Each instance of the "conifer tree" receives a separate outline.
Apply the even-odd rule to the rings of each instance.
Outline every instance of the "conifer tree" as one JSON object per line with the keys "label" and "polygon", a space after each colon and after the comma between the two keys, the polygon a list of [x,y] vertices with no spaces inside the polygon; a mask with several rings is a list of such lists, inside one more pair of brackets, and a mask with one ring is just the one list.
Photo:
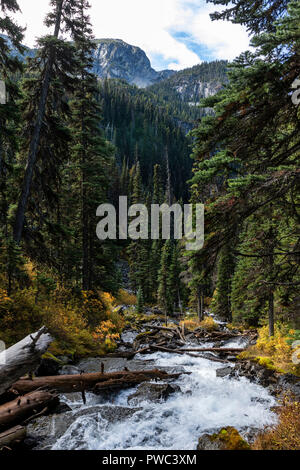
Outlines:
{"label": "conifer tree", "polygon": [[[262,303],[267,306],[260,314],[269,316],[270,336],[274,331],[274,316],[276,301],[280,303],[282,289],[289,288],[290,295],[296,288],[300,276],[295,257],[299,246],[299,238],[295,230],[298,220],[295,209],[298,205],[297,190],[299,182],[298,171],[295,164],[299,150],[297,135],[299,131],[299,107],[295,106],[291,98],[292,85],[299,74],[299,37],[296,26],[299,22],[300,10],[299,2],[279,2],[273,10],[278,12],[283,8],[272,28],[267,20],[261,34],[254,35],[252,42],[255,51],[245,53],[235,60],[229,71],[230,84],[217,95],[204,101],[202,105],[214,107],[215,115],[204,119],[194,133],[195,141],[194,151],[195,163],[193,183],[193,197],[196,201],[206,188],[206,200],[207,207],[205,248],[191,256],[196,276],[205,269],[204,276],[213,272],[220,250],[233,243],[233,254],[238,258],[238,271],[234,278],[232,299],[235,317],[239,315],[237,307],[244,311],[237,298],[237,280],[241,275],[241,269],[249,269],[247,279],[257,278],[266,299]],[[264,24],[262,12],[268,10],[270,2],[248,2],[257,14],[241,18],[244,10],[238,8],[247,2],[239,1],[233,11],[233,21],[240,21],[254,31],[259,23]],[[243,237],[245,245],[237,247],[239,234],[247,230],[252,233],[251,241]],[[275,220],[280,229],[281,237],[273,235],[278,232],[278,227],[270,234],[266,222],[273,224]],[[212,182],[216,183],[217,191],[209,191]],[[251,289],[249,293],[254,301],[256,293]],[[293,308],[295,293],[288,304]],[[286,240],[290,240],[289,247],[285,246]],[[228,4],[221,0],[215,4]],[[239,258],[250,258],[243,261]]]}
{"label": "conifer tree", "polygon": [[216,296],[211,306],[212,311],[226,321],[231,322],[232,320],[231,295],[232,288],[231,290],[232,277],[234,273],[234,262],[232,250],[232,245],[225,245],[220,252],[218,263],[218,269],[216,289],[217,289]]}
{"label": "conifer tree", "polygon": [[93,52],[95,48],[90,21],[87,12],[89,5],[86,0],[77,0],[73,7],[73,25],[72,35],[78,61],[77,74],[78,80],[71,105],[72,116],[71,121],[73,141],[72,148],[72,156],[73,168],[77,168],[79,172],[79,186],[81,205],[79,209],[81,216],[80,226],[81,244],[82,286],[83,290],[90,290],[94,284],[95,278],[94,267],[97,261],[101,264],[97,258],[94,233],[96,224],[95,217],[97,205],[107,201],[110,171],[112,167],[113,148],[105,140],[99,126],[101,111],[97,101],[97,77],[92,73],[93,59]]}
{"label": "conifer tree", "polygon": [[170,240],[167,240],[164,245],[163,250],[162,248],[160,267],[158,279],[159,284],[158,291],[158,297],[159,305],[162,307],[166,317],[166,324],[167,322],[167,317],[173,313],[173,301],[172,294],[170,290],[170,268],[172,257],[172,245]]}
{"label": "conifer tree", "polygon": [[[66,91],[71,91],[75,74],[74,47],[59,37],[60,31],[69,32],[72,25],[71,19],[73,14],[72,9],[75,0],[51,0],[50,4],[52,8],[45,20],[46,27],[54,28],[54,33],[38,40],[38,52],[34,58],[30,60],[28,71],[31,77],[27,80],[25,88],[24,113],[24,119],[28,124],[24,131],[24,153],[27,153],[26,164],[14,225],[14,240],[20,244],[23,231],[26,211],[28,207],[32,186],[33,179],[36,173],[37,163],[42,157],[44,163],[49,156],[49,168],[53,169],[56,164],[57,149],[45,146],[41,149],[41,139],[49,132],[45,140],[48,140],[52,132],[58,136],[60,135],[57,119],[59,110],[63,109],[65,105],[63,101]],[[56,154],[53,158],[51,150]],[[55,125],[56,130],[52,130]]]}

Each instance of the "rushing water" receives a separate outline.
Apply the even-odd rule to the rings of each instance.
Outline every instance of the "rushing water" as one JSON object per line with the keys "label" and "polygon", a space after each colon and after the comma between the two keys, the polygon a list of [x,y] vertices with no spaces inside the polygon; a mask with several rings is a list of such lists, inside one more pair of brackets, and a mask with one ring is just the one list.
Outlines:
{"label": "rushing water", "polygon": [[98,403],[102,403],[93,414],[77,418],[62,437],[56,443],[52,449],[59,450],[87,449],[92,450],[130,450],[134,449],[157,450],[195,450],[200,436],[205,432],[211,433],[223,426],[233,426],[243,433],[252,428],[262,428],[266,425],[274,423],[276,419],[270,408],[275,405],[275,400],[263,387],[249,382],[246,378],[234,379],[216,377],[216,370],[225,365],[201,358],[197,358],[186,355],[181,355],[158,352],[146,357],[152,359],[157,367],[183,367],[191,375],[182,375],[174,382],[181,387],[181,391],[170,396],[167,401],[159,403],[144,402],[140,405],[141,409],[132,415],[116,422],[108,421],[101,416],[101,406],[130,407],[127,402],[128,396],[133,393],[135,389],[122,391],[114,398],[114,402],[108,401],[104,403],[97,397],[89,395],[88,403],[84,406],[78,402],[69,403],[74,409],[91,407]]}

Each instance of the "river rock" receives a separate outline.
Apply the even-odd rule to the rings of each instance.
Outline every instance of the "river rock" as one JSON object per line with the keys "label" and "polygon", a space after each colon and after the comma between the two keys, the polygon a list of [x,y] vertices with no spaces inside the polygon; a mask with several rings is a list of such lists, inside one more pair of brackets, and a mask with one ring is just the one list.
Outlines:
{"label": "river rock", "polygon": [[62,367],[59,372],[60,375],[77,375],[81,373],[81,371],[78,367],[71,365],[66,365]]}
{"label": "river rock", "polygon": [[130,408],[114,406],[93,406],[74,412],[69,412],[62,414],[58,414],[50,416],[45,416],[38,418],[30,423],[27,427],[27,434],[30,444],[35,443],[35,450],[50,450],[57,441],[59,439],[66,433],[69,428],[76,420],[87,417],[91,418],[93,421],[101,423],[105,420],[109,424],[120,422],[133,415],[141,409],[137,408]]}
{"label": "river rock", "polygon": [[230,375],[230,374],[232,371],[232,367],[228,366],[229,367],[226,367],[216,370],[216,376],[222,378],[226,377],[226,376]]}
{"label": "river rock", "polygon": [[153,365],[153,361],[133,360],[128,361],[126,358],[118,357],[107,357],[103,358],[89,358],[81,360],[77,365],[78,368],[85,373],[92,373],[101,371],[102,364],[104,364],[104,371],[109,372],[122,371],[125,367],[129,370],[134,371],[150,369],[155,368]]}
{"label": "river rock", "polygon": [[300,399],[300,378],[292,374],[284,374],[280,376],[279,376],[276,387],[279,392],[284,393],[288,392],[288,393],[292,394],[295,399],[299,401]]}
{"label": "river rock", "polygon": [[128,397],[128,403],[135,405],[144,402],[144,401],[159,402],[162,400],[168,400],[169,396],[173,394],[181,391],[180,387],[176,385],[166,384],[142,383],[138,388],[136,392]]}
{"label": "river rock", "polygon": [[222,429],[218,432],[212,435],[206,434],[200,437],[198,444],[197,450],[201,451],[206,450],[218,450],[222,451],[227,450],[250,450],[250,446],[242,437],[236,429],[232,427],[227,427]]}
{"label": "river rock", "polygon": [[266,369],[266,368],[254,362],[250,361],[243,361],[237,363],[234,368],[232,368],[230,375],[231,378],[238,378],[239,376],[243,376],[250,380],[251,382],[255,382],[265,387],[276,384],[277,382],[276,372],[270,369]]}

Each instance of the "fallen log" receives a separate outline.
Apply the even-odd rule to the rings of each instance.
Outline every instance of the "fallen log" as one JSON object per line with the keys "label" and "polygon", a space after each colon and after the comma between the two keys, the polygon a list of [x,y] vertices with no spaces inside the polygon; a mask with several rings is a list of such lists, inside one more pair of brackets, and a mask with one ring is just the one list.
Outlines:
{"label": "fallen log", "polygon": [[174,328],[159,326],[146,325],[148,324],[144,325],[145,328],[147,328],[155,330],[159,330],[171,332],[177,334],[178,334],[177,328]]}
{"label": "fallen log", "polygon": [[5,448],[11,449],[12,446],[21,442],[26,438],[26,428],[22,426],[17,426],[15,427],[10,429],[0,434],[0,450],[4,449]]}
{"label": "fallen log", "polygon": [[22,423],[28,418],[38,414],[42,410],[47,409],[48,406],[57,402],[58,399],[57,396],[52,393],[44,391],[36,391],[21,397],[17,398],[13,401],[0,406],[0,429],[7,429],[14,425]]}
{"label": "fallen log", "polygon": [[186,352],[207,352],[226,353],[231,354],[240,353],[244,351],[246,349],[240,348],[198,348],[193,348],[189,349],[181,349],[181,351]]}
{"label": "fallen log", "polygon": [[166,373],[167,372],[156,369],[155,370],[137,371],[127,371],[107,373],[95,373],[76,375],[67,375],[47,377],[40,377],[32,379],[21,379],[13,385],[13,390],[14,390],[21,394],[28,393],[38,389],[41,390],[54,390],[61,393],[69,393],[87,391],[94,391],[96,384],[103,383],[103,390],[106,382],[109,390],[111,380],[120,380],[126,383],[126,380],[134,375],[142,381],[146,380],[175,378],[174,376]]}
{"label": "fallen log", "polygon": [[133,373],[128,373],[124,378],[112,379],[95,385],[94,390],[95,393],[101,393],[102,391],[106,391],[123,388],[129,388],[141,383],[149,381],[149,379],[171,379],[178,378],[180,374],[170,374],[164,373],[159,376],[155,374],[149,378],[149,374],[143,372],[139,374]]}
{"label": "fallen log", "polygon": [[[214,352],[218,349],[222,351],[224,351],[224,349],[219,348],[201,349],[173,349],[155,345],[152,345],[148,347],[153,350],[159,350],[159,351],[171,353],[184,355],[185,354],[189,355],[192,357],[200,358],[201,356],[198,354],[193,354],[196,352],[204,353],[207,352]],[[218,358],[212,357],[208,358],[213,362],[222,362],[227,363],[227,361]],[[244,350],[242,350],[240,348],[239,352]]]}
{"label": "fallen log", "polygon": [[45,352],[52,341],[51,336],[47,333],[45,327],[38,331],[38,332],[28,336],[18,343],[6,350],[0,353],[0,396],[6,392],[11,386],[15,382],[21,377],[27,373],[32,372],[36,369],[39,364],[40,358]]}

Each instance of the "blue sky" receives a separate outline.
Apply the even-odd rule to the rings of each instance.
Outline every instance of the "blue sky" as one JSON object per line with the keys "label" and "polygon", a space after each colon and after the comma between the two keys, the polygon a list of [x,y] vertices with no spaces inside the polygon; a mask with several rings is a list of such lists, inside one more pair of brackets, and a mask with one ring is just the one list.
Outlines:
{"label": "blue sky", "polygon": [[[94,29],[94,35],[98,38],[117,38],[142,48],[146,52],[152,63],[153,67],[158,70],[165,69],[174,69],[178,70],[198,64],[205,60],[224,59],[231,60],[248,48],[249,40],[247,33],[243,27],[222,21],[212,22],[208,14],[216,10],[215,5],[207,4],[205,0],[90,0],[91,6],[91,18]],[[38,0],[38,9],[36,0],[19,0],[23,15],[18,17],[18,22],[27,27],[25,43],[32,47],[35,42],[35,38],[48,32],[43,23],[44,16],[49,7],[49,0]]]}

